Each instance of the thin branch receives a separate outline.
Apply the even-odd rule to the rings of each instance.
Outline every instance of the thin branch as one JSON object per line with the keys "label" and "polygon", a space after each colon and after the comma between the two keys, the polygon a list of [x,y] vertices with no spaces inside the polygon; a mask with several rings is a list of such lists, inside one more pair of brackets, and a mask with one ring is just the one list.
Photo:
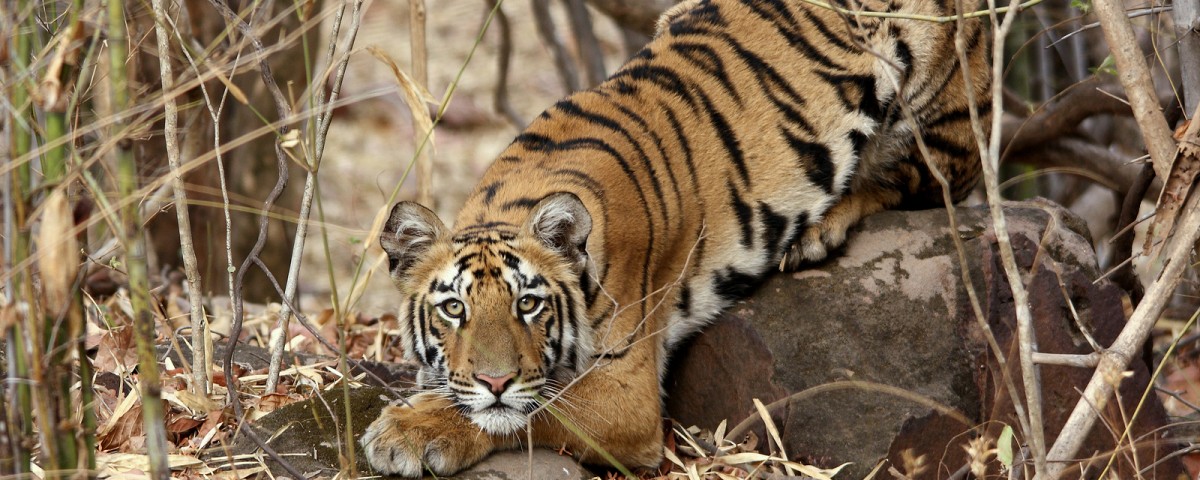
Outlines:
{"label": "thin branch", "polygon": [[[429,83],[428,68],[428,50],[426,46],[426,11],[425,0],[409,0],[410,10],[410,30],[411,53],[414,80],[423,90],[427,91]],[[416,159],[418,190],[417,201],[429,208],[435,208],[435,200],[432,195],[433,153],[431,149],[421,150]],[[422,122],[418,122],[414,119],[414,141],[418,141],[426,135],[419,126]],[[410,111],[414,115],[429,115],[425,108]],[[496,5],[497,14],[503,19],[503,14]]]}
{"label": "thin branch", "polygon": [[1120,81],[1124,88],[1158,176],[1164,180],[1168,177],[1176,151],[1176,145],[1159,104],[1147,65],[1121,2],[1114,0],[1097,0],[1092,4],[1100,20],[1104,35],[1116,64]]}
{"label": "thin branch", "polygon": [[[580,89],[579,75],[576,67],[555,27],[554,22],[549,10],[550,0],[531,0],[531,7],[536,28],[539,36],[546,47],[550,49],[554,62],[560,78],[563,82],[564,94],[569,94]],[[650,23],[652,29],[653,20]]]}
{"label": "thin branch", "polygon": [[170,55],[170,37],[167,31],[167,15],[162,0],[153,0],[155,32],[159,55],[160,77],[164,94],[164,133],[168,163],[172,174],[171,180],[180,241],[180,251],[185,268],[192,329],[192,383],[188,391],[198,394],[208,394],[207,361],[205,348],[195,348],[196,345],[204,345],[206,329],[200,278],[192,235],[187,195],[180,167],[180,154],[178,140],[178,109],[175,96],[164,93],[172,91],[174,84]]}
{"label": "thin branch", "polygon": [[1181,212],[1181,222],[1177,225],[1174,236],[1168,239],[1163,249],[1165,262],[1164,268],[1147,290],[1145,296],[1112,346],[1104,352],[1095,373],[1083,392],[1082,397],[1061,430],[1057,440],[1048,454],[1049,469],[1037,479],[1056,479],[1067,465],[1067,461],[1075,456],[1096,421],[1098,412],[1105,407],[1129,362],[1138,355],[1155,322],[1169,303],[1185,269],[1189,267],[1188,259],[1194,244],[1200,236],[1200,196],[1193,191]]}
{"label": "thin branch", "polygon": [[[227,384],[227,400],[233,408],[235,418],[245,419],[245,413],[238,396],[238,380],[233,374],[233,358],[244,318],[244,300],[242,292],[244,285],[244,278],[251,264],[257,260],[266,243],[269,213],[274,203],[282,193],[288,179],[288,162],[281,145],[277,140],[275,146],[278,174],[277,181],[265,200],[259,218],[259,229],[256,242],[238,270],[231,295],[233,301],[234,317],[230,332],[230,344],[224,360],[223,368]],[[249,39],[259,55],[258,64],[263,82],[275,101],[276,110],[281,120],[286,122],[291,119],[291,110],[274,79],[266,59],[263,45],[248,25],[221,0],[209,0],[222,15],[228,24],[234,24],[244,36]],[[255,443],[282,466],[288,473],[296,478],[306,477],[276,452],[251,429],[246,429],[247,433]],[[281,139],[286,135],[288,128],[285,123],[279,126],[278,134]]]}
{"label": "thin branch", "polygon": [[1084,368],[1093,368],[1099,363],[1100,353],[1093,353],[1084,355],[1066,354],[1053,354],[1047,353],[1033,352],[1033,361],[1038,364],[1049,365],[1056,365],[1077,367]]}
{"label": "thin branch", "polygon": [[1177,47],[1184,95],[1182,109],[1185,113],[1194,110],[1200,102],[1200,4],[1194,1],[1181,1],[1173,3],[1173,14],[1175,34],[1178,39]]}
{"label": "thin branch", "polygon": [[[1127,13],[1127,18],[1133,18],[1160,13],[1173,10],[1173,6],[1159,6],[1155,7],[1132,10]],[[1094,22],[1082,26],[1082,27],[1066,34],[1048,46],[1053,46],[1058,43],[1087,30],[1101,26],[1101,22]]]}
{"label": "thin branch", "polygon": [[[308,167],[294,234],[287,280],[287,287],[283,294],[285,301],[270,336],[270,347],[271,357],[268,369],[267,391],[273,391],[277,384],[284,351],[286,347],[286,336],[299,279],[304,247],[306,242],[312,203],[316,190],[316,183],[323,155],[323,149],[334,109],[328,106],[337,101],[349,58],[360,25],[362,0],[357,0],[354,7],[351,28],[348,33],[346,53],[339,61],[333,80],[333,84],[329,99],[325,100],[319,95],[314,111],[317,115],[317,130],[314,141],[315,146],[311,162],[302,162]],[[339,11],[335,18],[329,49],[330,59],[332,60],[343,12]]]}
{"label": "thin branch", "polygon": [[801,0],[807,3],[835,11],[843,15],[863,17],[904,19],[938,23],[947,23],[956,21],[960,19],[973,19],[1001,13],[1019,12],[1039,4],[1044,0],[1028,0],[1019,4],[1015,2],[1006,7],[992,8],[965,13],[961,15],[934,16],[928,15],[918,15],[890,12],[858,11],[832,5],[820,0]]}
{"label": "thin branch", "polygon": [[1017,0],[1011,0],[1009,13],[1001,21],[996,17],[1000,10],[995,7],[995,0],[987,0],[994,28],[991,64],[993,86],[991,90],[992,114],[990,132],[990,138],[985,138],[981,120],[977,113],[973,90],[969,86],[971,82],[961,30],[966,15],[961,14],[957,19],[960,31],[955,40],[963,76],[968,86],[967,92],[972,127],[980,154],[985,186],[994,229],[1004,270],[1013,295],[1014,308],[1017,319],[1017,329],[1019,356],[1026,399],[1027,416],[1021,415],[1022,424],[1033,455],[1036,472],[1042,473],[1046,466],[1046,452],[1043,425],[1040,385],[1032,355],[1036,348],[1036,339],[1027,295],[1015,259],[1004,215],[997,172],[1000,156],[1001,114],[1003,110],[1003,88],[997,87],[1002,78],[1004,42],[1015,18]]}
{"label": "thin branch", "polygon": [[494,107],[497,112],[503,115],[518,129],[523,130],[526,124],[513,107],[508,96],[508,79],[513,50],[513,46],[510,21],[497,0],[485,0],[491,9],[496,9],[496,18],[499,26],[500,46],[498,54],[499,70],[494,93]]}
{"label": "thin branch", "polygon": [[583,65],[587,87],[593,87],[601,83],[606,76],[603,53],[599,46],[599,42],[594,32],[591,17],[584,0],[564,0],[577,46],[580,60]]}

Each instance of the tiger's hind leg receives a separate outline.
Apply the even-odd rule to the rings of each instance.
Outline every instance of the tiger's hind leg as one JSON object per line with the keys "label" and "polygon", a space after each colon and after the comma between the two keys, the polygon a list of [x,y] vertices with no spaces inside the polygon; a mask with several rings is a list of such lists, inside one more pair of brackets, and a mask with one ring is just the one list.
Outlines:
{"label": "tiger's hind leg", "polygon": [[[942,185],[931,172],[916,145],[912,145],[906,155],[871,176],[860,178],[847,194],[830,208],[819,223],[809,226],[784,254],[780,264],[781,271],[794,271],[804,264],[824,260],[831,251],[842,246],[846,242],[848,230],[866,216],[883,210],[895,208],[907,210],[925,209],[943,206],[945,202]],[[949,183],[951,201],[958,202],[965,198],[977,181],[981,168],[977,152],[971,147],[968,118],[945,122],[933,128],[927,127],[926,135],[938,135],[939,142],[931,145],[927,142],[931,162]]]}
{"label": "tiger's hind leg", "polygon": [[847,194],[827,210],[821,221],[808,227],[784,254],[780,264],[780,271],[797,271],[801,265],[822,260],[832,251],[842,246],[845,242],[848,230],[866,216],[892,207],[899,203],[901,196],[899,192],[879,189],[872,189],[864,192]]}

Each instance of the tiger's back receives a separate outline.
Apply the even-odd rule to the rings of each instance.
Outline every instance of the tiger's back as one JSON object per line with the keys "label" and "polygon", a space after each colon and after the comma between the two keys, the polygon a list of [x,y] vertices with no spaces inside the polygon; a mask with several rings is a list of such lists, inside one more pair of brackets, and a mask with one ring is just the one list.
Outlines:
{"label": "tiger's back", "polygon": [[[416,204],[398,204],[381,239],[392,261],[391,273],[402,293],[406,349],[455,392],[456,398],[424,401],[412,410],[387,410],[362,439],[375,468],[409,474],[416,461],[447,466],[437,473],[451,473],[495,449],[514,445],[506,436],[525,424],[513,415],[535,412],[525,394],[567,384],[582,407],[560,406],[595,442],[625,464],[651,465],[661,457],[658,386],[670,348],[754,288],[770,272],[820,258],[844,242],[846,230],[863,216],[886,208],[937,206],[943,195],[913,141],[918,129],[932,163],[948,181],[956,202],[974,185],[980,164],[971,132],[966,82],[954,50],[954,24],[840,14],[802,1],[694,0],[676,6],[663,17],[658,36],[601,86],[573,95],[546,110],[495,160],[457,217],[453,232]],[[949,0],[846,0],[839,7],[912,17],[952,15]],[[963,28],[974,98],[984,100],[989,88],[982,21],[970,21]],[[462,412],[491,435],[486,441],[450,441],[435,432],[402,441],[400,431],[420,431],[417,420],[461,421]],[[600,459],[576,431],[550,418],[530,417],[537,445],[573,445],[584,459]],[[461,302],[463,317],[448,318],[443,304]],[[546,306],[524,317],[519,301]],[[450,443],[432,452],[418,445],[440,439]],[[588,419],[602,408],[615,423]]]}
{"label": "tiger's back", "polygon": [[[800,260],[821,260],[826,248],[841,245],[843,238],[814,239],[818,223],[841,198],[853,198],[844,210],[834,210],[835,238],[861,216],[892,206],[925,207],[941,204],[941,190],[914,146],[912,129],[904,120],[896,85],[923,128],[922,137],[959,200],[972,188],[980,171],[962,78],[952,43],[953,24],[875,18],[845,19],[829,10],[799,2],[717,1],[682,3],[662,18],[659,36],[598,88],[576,94],[549,108],[522,133],[487,172],[455,221],[461,231],[502,220],[517,225],[541,197],[554,192],[571,191],[587,204],[604,237],[589,239],[599,253],[619,248],[623,265],[600,265],[600,272],[636,273],[639,287],[624,300],[633,302],[670,283],[679,281],[669,343],[674,343],[753,287],[758,279],[786,262],[792,268]],[[987,99],[988,75],[980,22],[971,22],[966,34],[976,99]],[[870,2],[866,9],[910,15],[943,16],[951,13],[942,2],[918,1]]]}

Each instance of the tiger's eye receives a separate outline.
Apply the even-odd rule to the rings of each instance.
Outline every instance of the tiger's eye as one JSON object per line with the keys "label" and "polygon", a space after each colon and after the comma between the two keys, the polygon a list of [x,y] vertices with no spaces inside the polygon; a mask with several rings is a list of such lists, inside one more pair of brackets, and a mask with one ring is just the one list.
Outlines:
{"label": "tiger's eye", "polygon": [[463,315],[465,308],[461,301],[451,299],[443,302],[438,306],[444,314],[452,318],[459,318]]}
{"label": "tiger's eye", "polygon": [[540,305],[542,301],[540,298],[532,295],[527,295],[519,299],[517,305],[518,311],[522,314],[529,314],[536,310]]}

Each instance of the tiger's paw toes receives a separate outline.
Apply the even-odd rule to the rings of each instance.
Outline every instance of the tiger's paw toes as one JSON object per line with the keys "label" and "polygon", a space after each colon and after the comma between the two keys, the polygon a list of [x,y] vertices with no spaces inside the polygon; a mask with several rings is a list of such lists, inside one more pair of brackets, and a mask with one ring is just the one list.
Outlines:
{"label": "tiger's paw toes", "polygon": [[830,228],[823,223],[808,228],[797,242],[792,245],[784,255],[780,264],[780,271],[796,271],[806,264],[816,263],[828,257],[829,253],[841,247],[845,242],[847,235],[847,228]]}
{"label": "tiger's paw toes", "polygon": [[452,475],[480,461],[490,450],[486,435],[480,435],[478,429],[471,432],[460,431],[465,419],[449,419],[440,417],[459,414],[453,411],[435,412],[423,411],[406,406],[388,406],[366,430],[360,441],[367,459],[373,469],[380,473],[408,477],[420,477],[426,469],[438,475]]}

